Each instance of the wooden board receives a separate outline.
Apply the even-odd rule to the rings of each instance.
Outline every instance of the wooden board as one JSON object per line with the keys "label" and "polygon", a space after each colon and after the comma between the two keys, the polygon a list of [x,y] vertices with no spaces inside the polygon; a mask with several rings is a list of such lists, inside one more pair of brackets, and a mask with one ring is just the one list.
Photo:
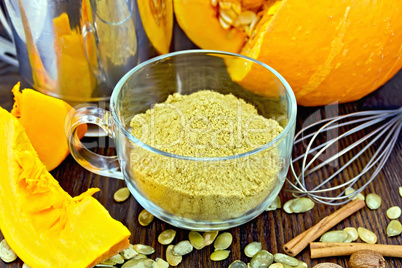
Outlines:
{"label": "wooden board", "polygon": [[[227,230],[233,234],[233,243],[230,248],[231,254],[227,260],[219,262],[213,262],[208,258],[213,251],[213,246],[208,247],[185,256],[179,267],[228,267],[231,262],[238,259],[248,262],[250,260],[243,254],[244,246],[253,241],[261,242],[263,248],[273,253],[283,252],[282,248],[285,243],[295,236],[317,223],[320,219],[336,210],[335,206],[317,205],[312,211],[302,214],[287,215],[283,210],[265,212],[252,221],[239,227]],[[187,238],[188,231],[175,228],[156,218],[148,227],[139,226],[137,218],[139,213],[142,209],[132,196],[123,203],[116,203],[113,199],[113,194],[116,190],[125,185],[123,181],[97,176],[87,171],[77,164],[70,155],[52,174],[58,179],[62,187],[71,195],[75,196],[83,192],[89,187],[99,187],[102,191],[94,195],[109,211],[112,216],[127,226],[132,233],[131,244],[140,243],[153,246],[156,251],[150,258],[161,257],[165,259],[166,246],[160,245],[156,240],[160,232],[168,228],[177,229],[177,235],[173,244]],[[402,143],[400,138],[388,161],[382,171],[363,193],[375,192],[382,197],[382,207],[374,212],[366,208],[347,219],[333,229],[340,229],[350,226],[367,228],[374,231],[378,236],[378,243],[400,245],[402,244],[402,236],[391,238],[386,237],[386,227],[389,221],[385,214],[387,208],[394,205],[402,206],[402,200],[398,192],[398,187],[402,185],[402,174],[400,166],[402,162]],[[375,108],[396,107],[402,106],[402,70],[395,77],[379,90],[357,102],[333,106],[308,108],[298,107],[298,129],[307,122],[317,120],[322,117]],[[11,91],[12,86],[18,81],[23,81],[17,69],[0,61],[0,106],[10,110],[13,102]],[[306,262],[310,267],[322,262],[335,262],[346,268],[348,257],[328,258],[311,260],[309,250],[304,250],[297,258]],[[110,155],[114,154],[114,147],[105,140],[95,141],[99,148],[95,148],[96,151]],[[402,260],[386,258],[387,267],[402,268]],[[22,261],[18,260],[10,264],[6,264],[0,261],[0,268],[11,268],[22,267]],[[280,195],[283,203],[292,197],[289,192],[282,191]],[[372,154],[368,152],[357,160],[362,161]],[[360,137],[361,134],[354,134],[351,140]],[[288,189],[289,185],[285,184],[284,189]],[[21,87],[28,86],[24,82]],[[351,174],[357,170],[350,170]]]}

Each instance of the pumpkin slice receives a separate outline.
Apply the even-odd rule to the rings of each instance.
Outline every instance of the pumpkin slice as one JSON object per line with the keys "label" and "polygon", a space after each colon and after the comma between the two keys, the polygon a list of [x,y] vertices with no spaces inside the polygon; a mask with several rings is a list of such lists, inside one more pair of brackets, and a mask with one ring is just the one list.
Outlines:
{"label": "pumpkin slice", "polygon": [[[57,58],[58,80],[59,95],[68,100],[73,101],[87,101],[91,96],[96,84],[96,79],[90,68],[85,51],[83,38],[79,32],[70,28],[70,22],[67,13],[62,13],[61,15],[53,19],[54,43]],[[88,50],[88,57],[93,65],[94,63],[93,49],[89,45]],[[83,16],[88,18],[88,15]],[[82,10],[85,12],[86,9]]]}
{"label": "pumpkin slice", "polygon": [[224,29],[220,23],[218,15],[218,7],[214,7],[209,0],[195,0],[191,1],[185,0],[174,0],[174,9],[177,21],[182,30],[185,32],[191,41],[201,48],[206,49],[210,49],[221,50],[235,53],[239,52],[246,40],[246,35],[241,31],[234,29]]}
{"label": "pumpkin slice", "polygon": [[[216,0],[204,1],[204,5],[199,4],[200,0],[175,0],[175,8],[177,19],[184,32],[202,49],[219,49],[230,51],[215,43],[215,41],[224,39],[226,35],[219,32],[239,29],[235,23],[231,24],[228,30],[224,30],[224,24],[219,31],[209,25],[216,24],[217,16],[226,18],[227,14],[222,12],[229,4],[241,2],[241,11],[250,8],[247,12],[255,12],[260,19],[255,27],[246,26],[248,40],[239,52],[265,63],[277,70],[289,83],[295,93],[298,103],[305,106],[325,105],[335,102],[347,102],[357,100],[373,91],[390,79],[402,66],[402,49],[401,45],[402,35],[402,5],[395,1],[376,1],[366,6],[357,1],[334,1],[330,0],[294,1],[285,0],[281,1],[269,0]],[[233,78],[240,83],[263,93],[268,81],[261,70],[256,70],[256,66],[246,66],[242,71],[238,64],[229,70]],[[190,24],[202,16],[202,24]],[[215,14],[218,6],[218,15],[209,17],[204,14]],[[215,7],[209,2],[216,3]],[[262,84],[258,90],[258,83]]]}
{"label": "pumpkin slice", "polygon": [[91,195],[100,189],[91,189],[77,197],[71,197],[60,186],[40,161],[23,128],[19,121],[4,109],[0,108],[0,168],[2,172],[0,178],[0,206],[2,210],[0,214],[0,224],[2,233],[10,246],[23,261],[31,267],[91,267],[116,254],[125,248],[129,247],[129,240],[130,232],[119,222],[113,219],[102,205],[95,199]]}
{"label": "pumpkin slice", "polygon": [[[39,158],[45,165],[48,171],[50,171],[57,167],[69,154],[68,143],[65,131],[65,123],[68,113],[75,110],[70,105],[63,101],[40,93],[31,89],[25,89],[20,93],[20,83],[17,83],[12,90],[14,94],[15,103],[11,112],[19,121],[24,128],[31,142],[38,154]],[[79,138],[82,138],[88,128],[85,124],[78,132]]]}
{"label": "pumpkin slice", "polygon": [[165,54],[169,52],[173,31],[173,4],[172,0],[137,0],[138,7],[144,29],[150,41],[157,51],[161,54]]}

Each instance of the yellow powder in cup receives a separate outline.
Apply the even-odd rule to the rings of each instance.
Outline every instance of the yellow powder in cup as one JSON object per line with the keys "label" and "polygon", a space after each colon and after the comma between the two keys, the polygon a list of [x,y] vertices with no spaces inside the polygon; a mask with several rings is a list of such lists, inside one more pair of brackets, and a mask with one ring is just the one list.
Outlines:
{"label": "yellow powder in cup", "polygon": [[[190,95],[173,94],[163,103],[158,104],[144,113],[135,115],[131,120],[132,134],[141,141],[159,150],[175,155],[175,157],[154,153],[136,146],[131,152],[129,161],[131,176],[144,196],[163,209],[177,216],[193,220],[216,221],[236,218],[252,210],[262,203],[271,192],[277,182],[280,165],[278,149],[274,146],[258,152],[243,155],[268,143],[283,130],[277,121],[259,115],[255,107],[232,95],[225,95],[205,89]],[[176,156],[198,157],[194,160],[185,159]],[[223,159],[210,160],[210,157],[227,157]]]}

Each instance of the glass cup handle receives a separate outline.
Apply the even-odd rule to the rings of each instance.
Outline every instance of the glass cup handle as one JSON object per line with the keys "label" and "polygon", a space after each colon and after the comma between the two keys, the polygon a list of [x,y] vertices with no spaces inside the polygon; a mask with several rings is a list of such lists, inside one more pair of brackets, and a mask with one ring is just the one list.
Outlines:
{"label": "glass cup handle", "polygon": [[111,137],[115,136],[111,128],[112,124],[109,112],[99,107],[84,107],[77,110],[69,117],[70,121],[66,125],[68,144],[70,151],[75,160],[84,168],[96,174],[107,177],[111,177],[119,179],[124,179],[123,174],[122,174],[117,156],[105,156],[97,154],[89,150],[83,145],[78,137],[77,132],[78,127],[83,124],[94,124],[102,128]]}
{"label": "glass cup handle", "polygon": [[82,28],[82,34],[84,42],[84,49],[86,58],[90,69],[94,76],[100,81],[107,82],[105,71],[102,64],[101,59],[101,55],[99,45],[99,38],[96,30],[93,24],[88,21],[84,21]]}

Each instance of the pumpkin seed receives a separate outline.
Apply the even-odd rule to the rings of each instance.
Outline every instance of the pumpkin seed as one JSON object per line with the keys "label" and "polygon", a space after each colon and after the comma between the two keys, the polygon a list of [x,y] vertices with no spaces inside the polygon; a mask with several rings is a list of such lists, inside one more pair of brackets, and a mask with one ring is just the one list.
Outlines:
{"label": "pumpkin seed", "polygon": [[155,251],[153,247],[147,245],[139,244],[135,244],[134,246],[133,244],[133,249],[137,252],[145,255],[149,255],[154,253]]}
{"label": "pumpkin seed", "polygon": [[286,264],[292,266],[298,266],[299,262],[297,259],[281,253],[276,253],[274,256],[274,261],[278,263]]}
{"label": "pumpkin seed", "polygon": [[213,261],[221,261],[226,259],[226,257],[227,259],[230,253],[230,250],[217,250],[215,251],[211,254],[210,259]]}
{"label": "pumpkin seed", "polygon": [[365,228],[361,227],[359,227],[358,230],[359,237],[365,242],[369,244],[375,244],[377,241],[377,236],[371,231]]}
{"label": "pumpkin seed", "polygon": [[232,25],[234,21],[235,20],[236,20],[238,16],[233,9],[228,9],[224,10],[220,10],[220,15],[225,22]]}
{"label": "pumpkin seed", "polygon": [[172,229],[167,229],[160,233],[160,235],[158,237],[158,242],[163,245],[167,245],[171,243],[174,239],[176,234],[176,231]]}
{"label": "pumpkin seed", "polygon": [[354,198],[353,199],[353,200],[358,199],[363,200],[361,201],[365,201],[365,196],[361,193],[360,193]]}
{"label": "pumpkin seed", "polygon": [[279,208],[281,208],[281,201],[279,196],[277,196],[273,202],[266,210],[267,211],[275,210]]}
{"label": "pumpkin seed", "polygon": [[108,259],[104,261],[100,264],[107,266],[108,267],[110,267],[116,264],[116,262],[112,260]]}
{"label": "pumpkin seed", "polygon": [[345,231],[341,230],[337,230],[335,231],[330,231],[326,233],[323,234],[320,239],[320,242],[343,242],[348,238],[348,234]]}
{"label": "pumpkin seed", "polygon": [[299,262],[298,266],[295,267],[297,268],[308,268],[308,267],[307,263],[300,261]]}
{"label": "pumpkin seed", "polygon": [[30,268],[30,266],[29,266],[25,263],[23,263],[22,268]]}
{"label": "pumpkin seed", "polygon": [[233,11],[237,14],[240,14],[242,10],[241,10],[242,8],[240,3],[231,3],[231,7]]}
{"label": "pumpkin seed", "polygon": [[267,267],[273,263],[274,257],[272,254],[265,250],[261,250],[252,257],[249,264],[251,268],[262,268]]}
{"label": "pumpkin seed", "polygon": [[349,195],[355,192],[355,189],[349,187],[345,189],[345,196]]}
{"label": "pumpkin seed", "polygon": [[257,16],[251,23],[249,26],[249,37],[253,38],[254,36],[254,30],[257,24],[260,20],[260,17]]}
{"label": "pumpkin seed", "polygon": [[230,28],[231,25],[226,22],[222,17],[219,17],[219,21],[221,25],[225,30]]}
{"label": "pumpkin seed", "polygon": [[316,265],[312,268],[343,268],[343,267],[337,264],[333,263],[321,263]]}
{"label": "pumpkin seed", "polygon": [[228,268],[247,268],[247,264],[240,260],[235,260],[237,261],[232,262],[229,266]]}
{"label": "pumpkin seed", "polygon": [[3,239],[0,243],[0,257],[4,262],[9,263],[14,261],[17,259],[17,255],[15,253],[10,247],[5,239]]}
{"label": "pumpkin seed", "polygon": [[139,224],[143,226],[147,226],[153,221],[154,217],[153,215],[146,210],[145,209],[141,211],[138,217]]}
{"label": "pumpkin seed", "polygon": [[148,258],[145,254],[139,253],[137,255],[132,258],[135,259],[144,259]]}
{"label": "pumpkin seed", "polygon": [[392,219],[396,219],[400,217],[402,212],[400,207],[396,206],[394,206],[390,208],[386,211],[386,213],[389,219],[394,220]]}
{"label": "pumpkin seed", "polygon": [[283,209],[286,213],[291,214],[294,212],[291,210],[291,205],[294,200],[295,199],[290,199],[292,200],[288,200],[283,206]]}
{"label": "pumpkin seed", "polygon": [[191,244],[192,244],[195,249],[199,250],[203,248],[204,246],[204,240],[203,236],[199,233],[195,231],[191,231],[189,234],[189,240]]}
{"label": "pumpkin seed", "polygon": [[381,203],[382,201],[380,196],[374,193],[371,193],[366,196],[366,202],[367,208],[368,206],[371,210],[375,210],[378,209],[381,205]]}
{"label": "pumpkin seed", "polygon": [[176,266],[181,263],[182,259],[182,256],[173,254],[173,250],[174,246],[173,245],[169,245],[166,250],[166,259],[170,266]]}
{"label": "pumpkin seed", "polygon": [[402,198],[402,187],[399,187],[399,193]]}
{"label": "pumpkin seed", "polygon": [[269,268],[284,268],[283,264],[281,263],[274,263],[270,265]]}
{"label": "pumpkin seed", "polygon": [[290,209],[295,213],[303,213],[308,211],[314,208],[315,204],[311,199],[304,197],[300,197],[302,198],[297,198],[293,200],[293,201],[290,205]]}
{"label": "pumpkin seed", "polygon": [[173,248],[173,254],[182,256],[187,254],[193,251],[193,245],[187,240],[183,240],[176,244]]}
{"label": "pumpkin seed", "polygon": [[117,254],[108,259],[111,261],[115,262],[115,264],[122,264],[124,263],[124,259],[123,258],[120,254]]}
{"label": "pumpkin seed", "polygon": [[137,254],[138,256],[138,252],[135,251],[132,247],[132,245],[130,245],[130,247],[125,249],[120,253],[123,258],[127,260],[130,259],[134,258]]}
{"label": "pumpkin seed", "polygon": [[245,247],[244,252],[247,257],[252,258],[255,254],[261,250],[262,250],[262,246],[260,242],[251,242]]}
{"label": "pumpkin seed", "polygon": [[257,17],[256,13],[252,12],[254,11],[247,10],[242,12],[241,12],[237,19],[238,19],[240,25],[247,25],[251,24],[253,20]]}
{"label": "pumpkin seed", "polygon": [[351,243],[353,241],[353,237],[348,233],[347,234],[347,238],[342,242],[345,243]]}
{"label": "pumpkin seed", "polygon": [[230,9],[232,5],[231,2],[219,1],[219,7],[222,9]]}
{"label": "pumpkin seed", "polygon": [[130,192],[128,188],[126,187],[125,187],[118,189],[114,194],[114,200],[117,202],[123,202],[129,198],[130,194]]}
{"label": "pumpkin seed", "polygon": [[128,261],[121,266],[121,268],[152,268],[154,263],[155,262],[151,259],[145,258],[141,258],[143,259],[133,259]]}
{"label": "pumpkin seed", "polygon": [[223,250],[228,248],[231,244],[233,239],[232,234],[228,232],[223,232],[225,233],[220,234],[216,239],[214,243],[214,246],[215,250]]}
{"label": "pumpkin seed", "polygon": [[211,0],[211,3],[213,7],[216,7],[218,4],[218,0]]}
{"label": "pumpkin seed", "polygon": [[387,232],[387,236],[390,237],[400,235],[402,231],[402,224],[397,220],[391,220],[391,221],[388,225],[386,230]]}
{"label": "pumpkin seed", "polygon": [[215,239],[217,236],[219,232],[217,231],[211,231],[207,232],[204,232],[203,234],[204,242],[204,246],[207,246],[212,244],[215,240]]}
{"label": "pumpkin seed", "polygon": [[358,233],[356,228],[352,227],[347,227],[342,230],[347,233],[349,238],[350,235],[350,238],[353,240],[351,241],[356,241],[358,238]]}
{"label": "pumpkin seed", "polygon": [[[351,199],[352,197],[352,200],[359,199],[364,201],[365,199],[364,195],[361,193],[358,194],[354,196],[353,195],[347,198]],[[351,195],[352,194],[356,192],[355,189],[349,187],[345,189],[345,196]]]}
{"label": "pumpkin seed", "polygon": [[153,264],[153,268],[167,268],[169,267],[169,263],[164,260],[160,258],[156,258],[154,263]]}

